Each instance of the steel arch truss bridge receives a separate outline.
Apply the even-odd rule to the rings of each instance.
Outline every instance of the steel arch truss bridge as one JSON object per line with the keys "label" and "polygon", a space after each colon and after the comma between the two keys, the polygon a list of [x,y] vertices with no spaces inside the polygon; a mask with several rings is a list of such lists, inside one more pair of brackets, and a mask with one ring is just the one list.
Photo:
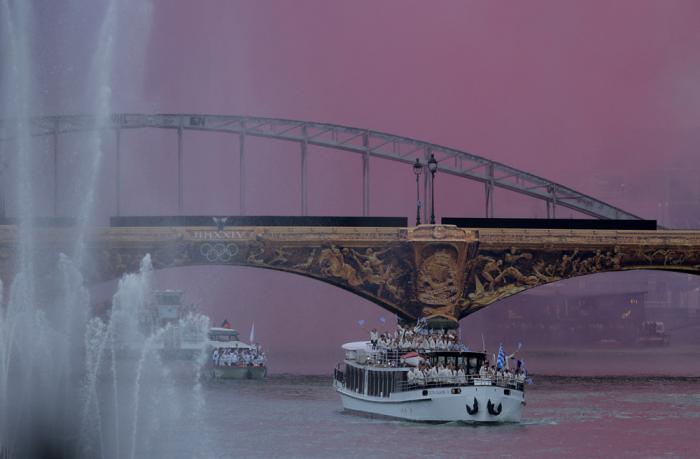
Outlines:
{"label": "steel arch truss bridge", "polygon": [[[285,271],[321,280],[361,296],[409,321],[424,317],[438,323],[454,326],[458,320],[499,300],[537,286],[569,278],[603,272],[642,269],[662,270],[700,274],[700,231],[621,231],[464,229],[446,225],[423,225],[415,228],[302,227],[159,227],[111,228],[95,232],[89,242],[89,264],[84,271],[90,282],[106,281],[137,270],[143,257],[150,252],[155,269],[196,265],[237,265]],[[0,226],[0,271],[5,282],[10,279],[16,242],[16,227]],[[56,252],[70,247],[71,228],[36,229],[44,243],[40,245],[44,260],[49,249]]]}
{"label": "steel arch truss bridge", "polygon": [[[428,159],[433,154],[438,162],[440,172],[483,183],[485,188],[485,216],[493,217],[493,191],[497,187],[545,201],[547,205],[547,217],[556,217],[556,206],[565,207],[592,217],[606,219],[639,219],[635,215],[557,183],[471,153],[410,138],[364,129],[332,124],[305,121],[225,115],[187,114],[114,114],[106,117],[67,115],[35,117],[30,120],[31,135],[53,137],[54,165],[56,161],[59,135],[94,130],[111,130],[115,132],[117,166],[119,162],[121,131],[137,129],[171,129],[177,134],[178,204],[181,212],[183,201],[183,137],[187,131],[229,133],[237,136],[241,167],[239,181],[241,214],[245,214],[245,177],[246,137],[257,137],[293,142],[299,145],[301,168],[301,215],[308,214],[307,183],[307,150],[309,145],[355,153],[362,157],[362,214],[366,216],[370,213],[369,180],[370,158],[376,157],[411,165],[416,158]],[[13,119],[0,120],[0,141],[13,139]],[[117,190],[116,214],[120,216],[119,191],[120,182],[119,167],[115,167]],[[428,173],[422,175],[426,203],[429,198]],[[424,206],[424,219],[427,219],[427,206]],[[56,188],[54,198],[59,194]]]}

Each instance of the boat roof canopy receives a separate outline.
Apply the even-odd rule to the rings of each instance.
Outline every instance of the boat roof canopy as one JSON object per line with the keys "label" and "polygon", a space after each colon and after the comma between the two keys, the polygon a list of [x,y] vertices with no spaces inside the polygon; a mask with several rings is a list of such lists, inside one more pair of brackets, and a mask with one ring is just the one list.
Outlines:
{"label": "boat roof canopy", "polygon": [[359,341],[355,342],[352,342],[346,343],[342,345],[342,349],[346,351],[350,351],[367,350],[370,343],[369,341]]}
{"label": "boat roof canopy", "polygon": [[211,347],[216,348],[221,348],[242,349],[254,349],[254,346],[245,343],[240,341],[215,341],[211,340],[207,342]]}
{"label": "boat roof canopy", "polygon": [[486,357],[486,352],[470,351],[463,351],[435,350],[433,351],[429,351],[425,353],[431,356],[463,356],[470,357],[483,358],[482,359]]}
{"label": "boat roof canopy", "polygon": [[224,335],[237,335],[239,334],[237,330],[227,328],[217,327],[213,327],[209,329],[209,333],[213,334]]}

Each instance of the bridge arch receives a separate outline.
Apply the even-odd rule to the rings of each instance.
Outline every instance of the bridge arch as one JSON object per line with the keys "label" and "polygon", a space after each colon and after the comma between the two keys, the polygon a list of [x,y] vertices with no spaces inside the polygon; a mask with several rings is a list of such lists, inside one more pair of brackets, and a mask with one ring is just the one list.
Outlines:
{"label": "bridge arch", "polygon": [[[115,177],[116,187],[116,214],[120,216],[120,136],[125,130],[146,129],[164,129],[173,131],[177,137],[178,207],[181,213],[183,206],[183,161],[184,149],[183,136],[188,132],[228,133],[236,136],[241,164],[246,163],[246,137],[260,137],[299,144],[301,177],[300,215],[308,215],[307,191],[308,187],[308,146],[316,146],[356,154],[362,160],[362,215],[370,215],[370,179],[369,172],[371,158],[380,158],[409,165],[417,158],[422,158],[424,165],[432,154],[438,162],[440,172],[484,184],[484,208],[486,217],[493,217],[493,190],[500,188],[546,202],[548,217],[556,217],[556,207],[564,207],[595,218],[608,219],[640,219],[635,215],[563,185],[469,152],[415,139],[362,128],[318,122],[246,116],[198,114],[136,114],[120,113],[105,117],[82,115],[62,115],[33,117],[30,122],[31,136],[52,138],[54,165],[57,161],[59,135],[95,130],[112,131],[114,135],[116,158]],[[0,120],[0,141],[13,139],[11,120]],[[239,180],[241,213],[245,214],[245,173],[241,166]],[[422,175],[425,200],[429,201],[428,173]],[[424,220],[427,220],[428,207],[424,206]]]}

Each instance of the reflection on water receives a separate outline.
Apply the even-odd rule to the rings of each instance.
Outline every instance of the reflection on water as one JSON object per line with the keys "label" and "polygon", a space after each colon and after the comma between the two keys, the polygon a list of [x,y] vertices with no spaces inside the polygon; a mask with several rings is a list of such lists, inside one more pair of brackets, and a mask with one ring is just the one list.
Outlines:
{"label": "reflection on water", "polygon": [[[700,431],[700,378],[606,378],[538,377],[536,385],[529,387],[523,422],[517,425],[475,426],[458,423],[435,425],[369,418],[342,412],[340,401],[332,389],[330,377],[314,377],[277,375],[262,381],[212,381],[205,386],[206,412],[201,434],[207,438],[210,457],[345,457],[459,457],[475,455],[489,457],[520,457],[605,456],[626,457],[693,456],[696,432]],[[169,457],[188,457],[192,453],[190,444],[184,441],[182,445],[174,444],[163,447]],[[177,427],[190,439],[193,427],[185,418]]]}

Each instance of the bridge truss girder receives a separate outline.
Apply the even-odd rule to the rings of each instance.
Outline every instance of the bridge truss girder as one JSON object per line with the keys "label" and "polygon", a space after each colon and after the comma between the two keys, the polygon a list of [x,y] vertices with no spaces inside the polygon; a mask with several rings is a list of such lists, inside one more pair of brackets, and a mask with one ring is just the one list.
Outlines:
{"label": "bridge truss girder", "polygon": [[[295,142],[299,144],[302,158],[302,214],[306,214],[308,207],[306,196],[307,191],[306,154],[309,145],[350,152],[363,156],[363,215],[369,215],[369,161],[372,156],[411,165],[416,158],[423,158],[424,162],[433,154],[438,162],[440,172],[483,183],[485,187],[486,216],[493,216],[493,189],[500,188],[547,202],[548,216],[555,216],[556,205],[593,217],[603,219],[639,219],[640,217],[560,184],[468,152],[418,140],[370,130],[332,124],[284,119],[223,115],[189,114],[123,114],[102,117],[83,115],[63,115],[35,117],[30,120],[31,136],[54,136],[54,149],[59,134],[95,130],[114,130],[118,136],[121,130],[151,128],[176,130],[178,137],[178,203],[182,209],[182,136],[184,131],[198,131],[228,133],[240,136],[241,162],[245,160],[245,138],[249,136]],[[12,139],[13,135],[13,119],[0,120],[0,141]],[[245,213],[244,202],[244,176],[241,172],[241,213]],[[427,193],[429,187],[423,186]]]}

